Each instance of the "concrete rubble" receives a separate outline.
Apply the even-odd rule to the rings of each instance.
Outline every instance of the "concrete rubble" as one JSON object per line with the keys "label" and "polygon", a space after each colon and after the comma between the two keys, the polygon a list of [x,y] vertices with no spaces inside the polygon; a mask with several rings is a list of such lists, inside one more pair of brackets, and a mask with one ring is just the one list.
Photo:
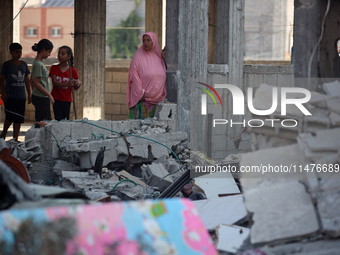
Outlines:
{"label": "concrete rubble", "polygon": [[[257,142],[258,150],[235,155],[234,159],[245,169],[254,169],[240,174],[240,179],[245,206],[249,217],[250,236],[239,249],[237,254],[339,254],[340,220],[339,214],[340,208],[340,187],[339,183],[340,145],[339,139],[340,129],[339,117],[340,89],[340,83],[337,81],[323,84],[321,92],[312,92],[312,99],[303,105],[312,113],[312,116],[303,116],[298,109],[287,108],[287,119],[295,119],[298,123],[297,127],[290,128],[279,125],[248,128],[251,134],[246,134],[248,140],[251,135]],[[255,109],[269,109],[271,105],[271,86],[262,84],[255,94],[254,105]],[[251,115],[253,119],[283,119],[279,112],[266,116]],[[230,155],[222,163],[233,162]]]}
{"label": "concrete rubble", "polygon": [[[149,198],[155,198],[169,186],[188,169],[188,163],[184,161],[190,156],[185,144],[188,136],[182,132],[176,132],[175,105],[165,103],[158,106],[155,119],[116,121],[107,121],[103,120],[91,121],[86,119],[75,121],[48,121],[44,127],[33,127],[25,133],[25,143],[16,143],[12,141],[5,142],[1,139],[0,149],[14,147],[13,156],[25,162],[33,183],[55,185],[80,192],[93,200],[110,197],[112,201],[127,200],[137,200]],[[119,174],[123,170],[125,175]],[[132,180],[127,178],[127,173]]]}
{"label": "concrete rubble", "polygon": [[[227,156],[219,165],[224,166],[249,167],[257,167],[257,170],[244,173],[211,173],[196,175],[194,166],[214,166],[218,164],[203,154],[187,148],[187,134],[176,131],[175,108],[170,104],[165,104],[157,109],[157,118],[142,120],[116,121],[89,121],[85,119],[78,121],[48,122],[46,126],[41,128],[32,127],[26,134],[26,141],[20,145],[10,141],[6,143],[0,139],[0,148],[15,147],[14,153],[25,165],[29,171],[33,181],[37,183],[58,185],[67,190],[77,192],[91,201],[122,201],[149,199],[156,199],[179,180],[185,171],[191,170],[193,181],[183,187],[175,196],[192,199],[199,215],[221,254],[255,255],[260,254],[333,254],[340,249],[339,241],[340,235],[340,188],[339,184],[340,144],[338,137],[340,132],[339,87],[335,82],[322,85],[323,92],[312,92],[312,98],[305,106],[313,115],[304,117],[300,110],[290,106],[287,110],[287,118],[297,120],[297,127],[290,128],[279,125],[270,126],[266,121],[264,126],[259,128],[251,127],[243,128],[235,140],[235,147],[241,153]],[[256,109],[270,109],[271,96],[269,85],[261,85],[255,94],[254,105]],[[255,119],[283,119],[279,111],[267,116],[251,116]],[[275,166],[281,169],[273,171]]]}

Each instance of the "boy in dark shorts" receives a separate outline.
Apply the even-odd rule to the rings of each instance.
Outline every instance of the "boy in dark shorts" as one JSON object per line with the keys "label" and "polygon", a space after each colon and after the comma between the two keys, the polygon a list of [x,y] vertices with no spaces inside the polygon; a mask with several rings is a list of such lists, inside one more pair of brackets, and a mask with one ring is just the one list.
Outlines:
{"label": "boy in dark shorts", "polygon": [[0,134],[0,138],[5,139],[8,129],[13,122],[13,137],[15,141],[18,141],[19,134],[21,125],[24,121],[25,107],[26,99],[25,86],[27,91],[28,103],[31,103],[31,88],[28,75],[30,74],[30,72],[26,62],[20,60],[22,53],[22,46],[18,43],[12,43],[9,47],[10,53],[12,57],[10,60],[3,63],[0,74],[0,81],[1,95],[4,102],[5,108],[5,114],[6,116],[4,124],[2,133]]}

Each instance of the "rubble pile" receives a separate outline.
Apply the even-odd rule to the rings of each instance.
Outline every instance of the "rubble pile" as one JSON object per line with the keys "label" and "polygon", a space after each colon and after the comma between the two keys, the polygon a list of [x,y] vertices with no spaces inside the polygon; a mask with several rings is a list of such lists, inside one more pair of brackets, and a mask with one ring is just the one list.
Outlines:
{"label": "rubble pile", "polygon": [[[340,188],[339,184],[340,172],[339,168],[340,160],[340,82],[336,81],[329,83],[323,83],[321,92],[312,92],[310,101],[304,105],[313,114],[309,116],[302,116],[301,111],[288,107],[286,119],[294,119],[299,123],[297,127],[291,128],[280,126],[268,126],[250,129],[256,136],[258,142],[259,150],[238,155],[240,167],[249,171],[241,173],[241,179],[244,201],[250,221],[250,238],[239,250],[239,254],[337,254],[340,249],[340,218],[339,214],[340,206]],[[269,109],[272,101],[270,93],[271,89],[268,85],[262,85],[255,94],[254,105],[255,109]],[[279,114],[262,117],[268,119],[276,119],[283,118]],[[260,116],[253,116],[256,120]]]}
{"label": "rubble pile", "polygon": [[33,127],[25,133],[25,143],[1,142],[2,148],[15,147],[13,155],[25,163],[31,177],[32,182],[40,184],[51,184],[81,192],[91,199],[96,200],[104,199],[113,201],[126,200],[136,200],[148,198],[156,198],[189,168],[190,161],[188,161],[190,154],[186,146],[187,135],[182,132],[176,132],[176,120],[174,104],[161,104],[157,109],[156,117],[152,119],[119,121],[108,121],[104,120],[90,121],[86,119],[75,121],[48,121],[44,127]]}

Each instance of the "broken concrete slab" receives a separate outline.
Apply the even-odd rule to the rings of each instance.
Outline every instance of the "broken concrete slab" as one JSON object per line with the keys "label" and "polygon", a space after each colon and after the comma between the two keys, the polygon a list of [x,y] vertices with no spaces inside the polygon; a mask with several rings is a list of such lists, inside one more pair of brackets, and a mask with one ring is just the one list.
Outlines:
{"label": "broken concrete slab", "polygon": [[321,221],[323,233],[333,238],[338,238],[340,235],[340,217],[339,213],[340,207],[340,188],[335,189],[328,189],[321,192],[317,192],[317,206]]}
{"label": "broken concrete slab", "polygon": [[307,143],[309,147],[312,151],[333,151],[337,152],[340,148],[340,141],[339,136],[340,132],[340,128],[334,128],[332,129],[321,130],[317,132],[316,131],[316,136],[312,138],[307,139]]}
{"label": "broken concrete slab", "polygon": [[233,194],[240,194],[240,191],[231,173],[229,172],[216,172],[211,174],[205,175],[195,178],[195,182],[199,187],[203,189],[208,199],[210,198],[214,198],[228,195]]}
{"label": "broken concrete slab", "polygon": [[244,194],[246,209],[252,214],[251,241],[252,244],[276,243],[282,243],[293,240],[298,240],[302,237],[311,235],[316,233],[320,228],[318,221],[310,195],[307,193],[304,185],[295,180],[290,182],[276,183],[272,185],[261,186],[256,189],[247,189]]}
{"label": "broken concrete slab", "polygon": [[340,97],[340,82],[337,80],[335,80],[335,81],[327,83],[323,83],[322,87],[325,92],[329,95],[333,96],[337,96]]}
{"label": "broken concrete slab", "polygon": [[[320,240],[307,242],[307,240],[300,242],[287,244],[283,245],[273,246],[269,246],[261,247],[262,254],[272,254],[289,255],[293,254],[300,255],[335,255],[339,253],[340,248],[340,244],[339,240],[335,239],[336,240]],[[248,254],[245,250],[244,255]],[[240,255],[244,254],[242,253]]]}
{"label": "broken concrete slab", "polygon": [[[32,128],[26,132],[26,140],[33,141],[40,146],[43,152],[41,156],[42,160],[54,159],[62,157],[66,160],[77,160],[87,158],[91,159],[87,162],[82,162],[81,167],[88,168],[93,167],[94,160],[96,155],[93,155],[97,150],[96,144],[100,144],[99,147],[103,146],[102,143],[106,143],[106,154],[110,154],[105,157],[104,161],[104,165],[110,162],[116,161],[118,157],[121,162],[126,160],[128,154],[126,144],[121,137],[117,136],[120,131],[115,131],[110,128],[125,128],[129,131],[133,131],[133,128],[140,129],[142,121],[127,121],[123,122],[105,121],[89,121],[85,119],[77,121],[49,121],[46,126],[41,128]],[[127,138],[131,145],[131,151],[138,157],[149,160],[149,150],[153,157],[157,158],[163,155],[169,154],[168,149],[160,144],[161,143],[171,148],[171,147],[179,144],[183,141],[187,140],[186,134],[180,132],[176,133],[163,133],[166,128],[160,128],[166,125],[162,122],[157,122],[151,119],[147,120],[143,120],[145,125],[150,125],[151,130],[155,132],[149,132],[141,137],[136,136],[132,137],[127,134]],[[71,151],[78,153],[86,152],[84,156],[69,156]],[[79,148],[78,142],[84,147]],[[118,155],[115,147],[118,146]],[[150,144],[150,150],[147,149]],[[64,155],[61,154],[63,149]]]}
{"label": "broken concrete slab", "polygon": [[339,176],[339,172],[330,172],[326,173],[318,173],[319,177],[319,188],[312,190],[317,200],[317,210],[320,216],[322,227],[322,231],[328,236],[332,238],[338,238],[340,235],[340,217],[339,213],[340,207],[340,199]]}
{"label": "broken concrete slab", "polygon": [[117,139],[107,139],[103,140],[96,140],[85,142],[73,142],[71,141],[60,147],[60,158],[71,162],[70,155],[75,153],[77,154],[76,158],[79,159],[79,164],[80,168],[85,169],[89,169],[94,167],[96,158],[100,149],[105,145],[105,150],[103,164],[105,166],[110,162],[118,160],[117,159],[116,145],[118,144]]}
{"label": "broken concrete slab", "polygon": [[242,154],[240,164],[240,168],[242,168],[241,175],[242,178],[298,178],[303,179],[305,177],[304,172],[299,171],[296,167],[300,165],[304,166],[309,163],[304,159],[303,153],[297,144],[292,145],[284,146],[281,147],[264,149],[249,153]]}
{"label": "broken concrete slab", "polygon": [[[280,91],[277,87],[271,86],[267,84],[261,84],[259,88],[256,90],[253,101],[253,105],[255,109],[260,110],[266,110],[271,109],[273,101],[273,89],[278,89],[277,95],[274,95],[274,97],[277,97],[277,107],[275,111],[276,113],[280,113],[281,111],[281,95]],[[303,113],[294,105],[287,105],[286,109],[286,113],[287,115],[298,116],[302,117]],[[301,98],[301,93],[289,93],[289,97],[290,99],[297,98]]]}
{"label": "broken concrete slab", "polygon": [[216,227],[221,224],[230,224],[228,225],[234,224],[247,216],[247,211],[243,199],[242,195],[232,195],[234,196],[220,197],[202,200],[193,201],[193,202],[204,224],[207,229],[212,229]]}
{"label": "broken concrete slab", "polygon": [[148,165],[144,165],[141,167],[143,178],[144,178],[146,183],[150,186],[155,186],[159,188],[162,193],[168,186],[170,186],[173,182],[173,181],[165,167],[162,163],[157,163],[153,162],[153,163]]}
{"label": "broken concrete slab", "polygon": [[0,138],[0,151],[5,148],[8,148],[8,146],[6,142],[3,138]]}
{"label": "broken concrete slab", "polygon": [[160,102],[162,103],[157,104],[156,110],[155,113],[155,117],[159,120],[163,121],[164,120],[176,120],[177,122],[177,104]]}
{"label": "broken concrete slab", "polygon": [[332,112],[331,113],[329,117],[331,121],[331,124],[334,126],[340,126],[340,115],[338,113]]}
{"label": "broken concrete slab", "polygon": [[317,107],[323,108],[327,108],[327,101],[337,98],[337,96],[327,95],[323,94],[313,91],[311,91],[311,98],[308,103],[309,103]]}
{"label": "broken concrete slab", "polygon": [[328,109],[338,114],[340,114],[340,99],[331,99],[333,100],[329,100],[328,99],[327,104]]}
{"label": "broken concrete slab", "polygon": [[53,167],[53,171],[60,175],[62,174],[62,171],[73,171],[78,172],[82,169],[80,167],[74,164],[70,163],[66,161],[60,160],[56,160],[56,164]]}
{"label": "broken concrete slab", "polygon": [[329,110],[318,108],[313,112],[312,116],[305,116],[304,118],[303,127],[303,131],[306,132],[314,133],[322,129],[326,129],[330,128],[331,124],[330,118],[328,117],[330,113]]}
{"label": "broken concrete slab", "polygon": [[217,250],[223,251],[231,253],[237,253],[240,248],[244,242],[249,236],[250,234],[250,230],[249,228],[241,227],[233,225],[219,225],[216,229],[217,234],[218,238],[218,242],[216,246]]}
{"label": "broken concrete slab", "polygon": [[103,197],[100,193],[107,193],[113,190],[115,190],[123,193],[134,200],[144,199],[144,194],[142,186],[134,183],[128,182],[124,182],[107,178],[109,179],[100,179],[99,174],[97,173],[90,174],[87,172],[74,172],[62,171],[62,187],[68,188],[72,188],[83,193],[90,192],[91,197],[96,197],[97,200],[99,196]]}
{"label": "broken concrete slab", "polygon": [[138,178],[132,175],[124,170],[115,173],[115,175],[107,179],[110,180],[118,181],[120,180],[119,177],[121,177],[123,179],[127,179],[131,180],[144,187],[148,187],[149,186]]}
{"label": "broken concrete slab", "polygon": [[82,172],[66,171],[62,171],[61,174],[62,174],[62,178],[68,179],[75,178],[91,180],[100,179],[99,174],[95,173],[94,174],[90,174],[87,172]]}

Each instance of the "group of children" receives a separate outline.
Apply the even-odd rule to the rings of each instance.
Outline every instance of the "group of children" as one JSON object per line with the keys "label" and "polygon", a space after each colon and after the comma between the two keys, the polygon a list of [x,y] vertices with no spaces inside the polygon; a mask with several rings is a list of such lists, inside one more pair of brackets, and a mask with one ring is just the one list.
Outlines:
{"label": "group of children", "polygon": [[[73,67],[73,56],[72,49],[67,46],[63,46],[58,49],[58,60],[60,62],[56,65],[52,65],[49,72],[42,61],[50,56],[53,49],[53,45],[51,41],[47,39],[43,39],[32,46],[32,50],[38,53],[32,65],[32,69],[31,78],[29,78],[30,71],[26,63],[20,59],[22,55],[22,46],[18,43],[12,43],[9,47],[10,53],[13,58],[3,63],[0,74],[0,83],[1,95],[5,108],[5,119],[2,133],[0,134],[0,138],[5,138],[9,127],[13,122],[13,137],[17,142],[21,125],[24,121],[26,98],[25,88],[26,86],[28,104],[32,103],[35,108],[35,121],[51,120],[50,105],[52,102],[55,120],[60,120],[69,119],[71,102],[72,102],[72,89],[77,90],[81,85],[79,79],[77,70]],[[50,77],[52,81],[51,86]]]}

